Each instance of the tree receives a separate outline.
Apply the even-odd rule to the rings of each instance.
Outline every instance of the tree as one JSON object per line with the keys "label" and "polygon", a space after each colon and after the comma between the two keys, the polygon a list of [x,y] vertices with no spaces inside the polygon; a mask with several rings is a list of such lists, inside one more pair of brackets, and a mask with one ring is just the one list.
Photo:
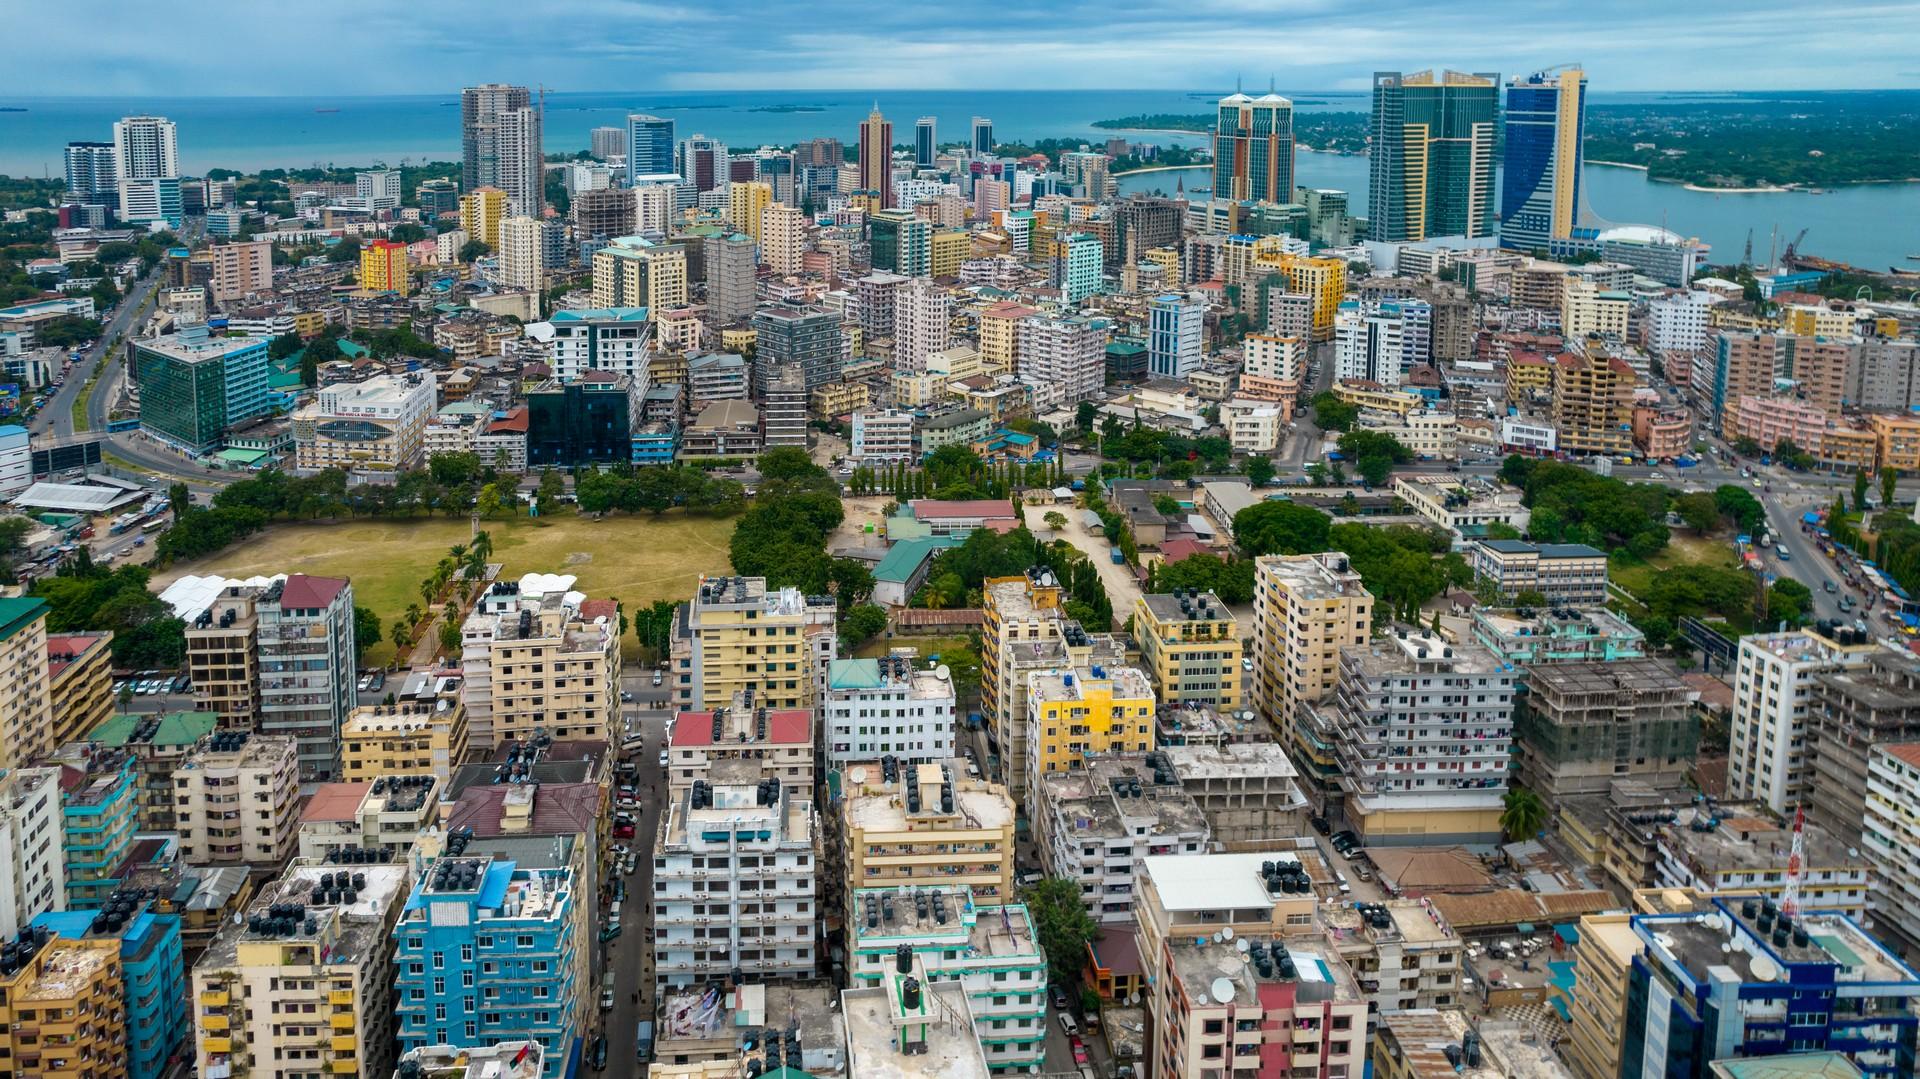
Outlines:
{"label": "tree", "polygon": [[1247,460],[1246,471],[1250,484],[1256,488],[1265,487],[1274,479],[1275,469],[1271,460],[1265,456],[1255,455]]}
{"label": "tree", "polygon": [[840,620],[839,635],[842,646],[850,649],[882,632],[887,627],[888,617],[886,611],[877,605],[863,603],[852,606]]}
{"label": "tree", "polygon": [[1548,808],[1538,794],[1527,788],[1515,786],[1511,788],[1503,798],[1504,807],[1500,820],[1501,829],[1510,841],[1525,842],[1535,837],[1544,829],[1549,817]]}
{"label": "tree", "polygon": [[1864,512],[1867,508],[1866,501],[1869,488],[1869,480],[1864,470],[1856,470],[1853,475],[1852,485],[1854,505],[1856,512]]}
{"label": "tree", "polygon": [[1077,426],[1083,434],[1091,433],[1098,415],[1098,411],[1095,405],[1090,401],[1081,401],[1076,409],[1075,418]]}
{"label": "tree", "polygon": [[458,256],[459,262],[470,263],[476,259],[490,254],[492,250],[491,246],[482,240],[475,238],[467,241],[459,250]]}
{"label": "tree", "polygon": [[546,517],[558,511],[560,497],[564,491],[564,482],[561,476],[551,468],[547,468],[542,471],[536,496],[536,506],[539,516]]}
{"label": "tree", "polygon": [[1312,508],[1285,501],[1265,501],[1241,510],[1234,517],[1232,527],[1235,542],[1248,557],[1269,554],[1299,554],[1325,550],[1332,519],[1328,515]]}
{"label": "tree", "polygon": [[1181,516],[1182,508],[1178,500],[1169,495],[1163,494],[1155,494],[1152,499],[1155,510],[1163,516],[1171,519]]}
{"label": "tree", "polygon": [[354,616],[356,660],[382,641],[382,627],[378,614],[369,608],[356,604],[354,608]]}
{"label": "tree", "polygon": [[1040,945],[1048,960],[1049,979],[1053,984],[1064,986],[1077,984],[1086,965],[1087,946],[1098,932],[1098,927],[1082,904],[1078,883],[1061,878],[1048,878],[1020,890],[1020,899],[1026,906]]}
{"label": "tree", "polygon": [[269,358],[276,360],[287,358],[300,351],[305,344],[297,333],[290,332],[274,338],[269,342]]}
{"label": "tree", "polygon": [[1675,499],[1674,510],[1685,524],[1701,535],[1705,535],[1719,525],[1722,515],[1714,495],[1707,492],[1692,492]]}
{"label": "tree", "polygon": [[387,238],[394,242],[410,244],[427,238],[427,233],[424,227],[416,223],[410,222],[402,222],[393,226],[389,231]]}
{"label": "tree", "polygon": [[1310,403],[1315,424],[1324,431],[1350,431],[1358,418],[1358,406],[1340,399],[1330,391],[1323,391],[1312,398]]}
{"label": "tree", "polygon": [[1897,472],[1889,467],[1883,467],[1879,473],[1879,482],[1882,508],[1891,509],[1894,505],[1897,492]]}
{"label": "tree", "polygon": [[438,640],[442,654],[452,654],[461,647],[462,633],[460,622],[447,617],[440,624],[438,632]]}
{"label": "tree", "polygon": [[1055,510],[1049,510],[1043,516],[1043,521],[1049,530],[1058,531],[1065,527],[1068,522],[1066,516]]}
{"label": "tree", "polygon": [[1758,532],[1765,523],[1765,509],[1748,489],[1732,484],[1724,484],[1716,489],[1713,496],[1720,513],[1734,524],[1742,533],[1751,534]]}
{"label": "tree", "polygon": [[1768,623],[1784,621],[1790,626],[1797,626],[1804,623],[1812,610],[1812,593],[1806,584],[1792,578],[1782,577],[1768,587],[1766,595],[1766,613]]}
{"label": "tree", "polygon": [[302,385],[308,387],[317,386],[317,371],[319,363],[317,356],[312,350],[302,354],[299,363],[299,377]]}

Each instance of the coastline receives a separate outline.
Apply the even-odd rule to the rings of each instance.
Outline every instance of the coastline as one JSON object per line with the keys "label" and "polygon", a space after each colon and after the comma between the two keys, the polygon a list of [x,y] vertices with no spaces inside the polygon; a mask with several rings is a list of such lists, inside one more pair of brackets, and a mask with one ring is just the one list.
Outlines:
{"label": "coastline", "polygon": [[1583,159],[1585,165],[1596,166],[1602,166],[1629,169],[1645,172],[1649,171],[1649,167],[1641,164],[1603,160]]}
{"label": "coastline", "polygon": [[1213,168],[1211,162],[1198,164],[1155,166],[1112,173],[1114,177],[1136,175],[1148,173],[1171,171],[1204,170]]}

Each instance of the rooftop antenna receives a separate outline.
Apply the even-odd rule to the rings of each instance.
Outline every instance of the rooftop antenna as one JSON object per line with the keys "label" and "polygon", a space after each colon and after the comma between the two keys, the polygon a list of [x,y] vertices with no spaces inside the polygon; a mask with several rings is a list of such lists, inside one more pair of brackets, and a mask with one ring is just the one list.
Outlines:
{"label": "rooftop antenna", "polygon": [[1799,914],[1801,881],[1804,862],[1804,806],[1797,805],[1781,906],[1784,913],[1797,918]]}

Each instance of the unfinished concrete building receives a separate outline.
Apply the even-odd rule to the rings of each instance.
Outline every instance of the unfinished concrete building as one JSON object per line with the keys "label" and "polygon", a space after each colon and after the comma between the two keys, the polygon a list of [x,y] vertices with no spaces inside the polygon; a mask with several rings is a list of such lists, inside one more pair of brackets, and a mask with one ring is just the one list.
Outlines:
{"label": "unfinished concrete building", "polygon": [[1872,653],[1863,666],[1819,673],[1813,677],[1807,717],[1806,757],[1811,775],[1810,811],[1815,820],[1850,846],[1861,845],[1861,824],[1865,811],[1870,756],[1875,745],[1920,739],[1920,657],[1889,651]]}
{"label": "unfinished concrete building", "polygon": [[1698,694],[1683,682],[1673,664],[1648,657],[1614,660],[1545,664],[1530,668],[1514,735],[1520,750],[1520,783],[1550,801],[1573,794],[1605,792],[1614,779],[1633,776],[1655,786],[1680,782],[1698,746],[1699,726],[1690,704]]}

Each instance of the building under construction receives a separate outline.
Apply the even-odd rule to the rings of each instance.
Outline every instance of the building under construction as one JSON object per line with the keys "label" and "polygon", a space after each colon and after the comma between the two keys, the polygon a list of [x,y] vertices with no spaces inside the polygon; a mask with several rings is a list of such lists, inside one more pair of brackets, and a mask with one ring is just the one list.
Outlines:
{"label": "building under construction", "polygon": [[1920,739],[1920,657],[1888,651],[1871,654],[1864,666],[1815,674],[1807,718],[1806,758],[1811,781],[1809,812],[1814,820],[1851,847],[1861,845],[1868,779],[1868,760],[1875,745]]}
{"label": "building under construction", "polygon": [[1520,751],[1520,782],[1550,802],[1569,795],[1606,792],[1615,779],[1632,777],[1657,787],[1681,783],[1698,744],[1699,724],[1691,706],[1698,693],[1683,682],[1674,666],[1663,660],[1642,657],[1616,660],[1544,664],[1529,668],[1514,731]]}

